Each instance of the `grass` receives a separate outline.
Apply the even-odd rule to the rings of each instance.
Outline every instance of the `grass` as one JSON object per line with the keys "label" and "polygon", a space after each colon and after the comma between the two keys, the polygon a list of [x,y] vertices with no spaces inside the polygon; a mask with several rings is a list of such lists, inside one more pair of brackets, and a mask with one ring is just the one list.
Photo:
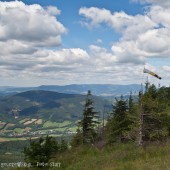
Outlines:
{"label": "grass", "polygon": [[19,138],[0,138],[0,142],[14,141],[23,140],[29,140],[27,138],[21,137]]}
{"label": "grass", "polygon": [[39,125],[43,123],[43,120],[41,119],[37,119],[39,120],[35,121],[35,124],[39,124]]}
{"label": "grass", "polygon": [[74,126],[69,128],[67,129],[73,132],[76,132],[77,128],[77,126]]}
{"label": "grass", "polygon": [[0,120],[0,129],[2,129],[6,124],[6,122],[1,122]]}
{"label": "grass", "polygon": [[8,123],[7,125],[6,123],[6,127],[5,125],[4,130],[6,130],[10,127],[12,127],[16,125],[12,123]]}
{"label": "grass", "polygon": [[24,161],[24,155],[19,153],[17,154],[0,154],[0,163],[4,163],[19,162]]}
{"label": "grass", "polygon": [[33,123],[38,120],[36,119],[31,119],[23,123],[24,125],[28,125]]}
{"label": "grass", "polygon": [[19,123],[22,124],[29,120],[30,119],[27,118],[20,120]]}
{"label": "grass", "polygon": [[14,132],[19,133],[21,133],[25,130],[21,128],[16,128],[15,127]]}
{"label": "grass", "polygon": [[[133,144],[116,144],[112,146],[107,146],[103,149],[99,149],[93,146],[86,146],[75,148],[73,148],[63,153],[57,154],[48,162],[61,163],[61,166],[57,168],[55,167],[51,167],[48,169],[53,170],[59,169],[62,170],[101,170],[156,170],[169,170],[170,168],[170,142],[167,143],[163,144],[153,144],[145,148],[142,148],[137,146]],[[25,169],[23,168],[17,168],[20,169]],[[5,159],[8,156],[6,155]]]}
{"label": "grass", "polygon": [[43,124],[43,128],[54,127],[60,127],[58,128],[63,127],[70,125],[72,122],[68,121],[60,122],[54,122],[48,121]]}
{"label": "grass", "polygon": [[145,149],[135,146],[132,144],[121,144],[112,146],[108,146],[105,148],[101,150],[98,149],[93,147],[86,147],[73,149],[62,154],[55,156],[57,157],[50,161],[53,162],[58,162],[62,163],[60,169],[65,170],[87,170],[91,169],[96,170],[100,169],[105,170],[160,170],[169,170],[170,168],[170,143],[169,143],[162,146],[158,145],[150,146]]}
{"label": "grass", "polygon": [[75,108],[76,106],[76,105],[71,103],[71,104],[68,105],[69,108]]}

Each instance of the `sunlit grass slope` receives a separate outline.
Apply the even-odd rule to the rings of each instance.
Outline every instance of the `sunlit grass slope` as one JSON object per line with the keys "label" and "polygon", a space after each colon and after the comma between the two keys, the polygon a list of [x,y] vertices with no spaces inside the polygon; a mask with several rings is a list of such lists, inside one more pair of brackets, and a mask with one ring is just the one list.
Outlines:
{"label": "sunlit grass slope", "polygon": [[94,147],[82,147],[74,149],[73,149],[62,154],[58,154],[52,161],[55,162],[60,162],[62,166],[58,169],[67,170],[169,170],[170,168],[170,143],[166,143],[168,144],[160,145],[156,144],[149,146],[146,149],[135,146],[131,144],[122,144],[111,146],[109,146],[103,149],[98,149]]}

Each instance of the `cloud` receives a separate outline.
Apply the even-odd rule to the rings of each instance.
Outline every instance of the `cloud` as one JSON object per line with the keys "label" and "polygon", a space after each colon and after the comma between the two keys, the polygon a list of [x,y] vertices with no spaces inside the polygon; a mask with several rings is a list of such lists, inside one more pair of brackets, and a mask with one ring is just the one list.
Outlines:
{"label": "cloud", "polygon": [[84,16],[86,20],[84,21],[84,25],[90,28],[91,27],[95,26],[99,26],[100,24],[104,23],[110,26],[118,31],[119,31],[129,23],[130,23],[132,17],[128,15],[122,11],[123,12],[116,12],[113,14],[108,10],[103,8],[101,9],[95,7],[85,8],[87,7],[82,7],[81,9],[80,7],[79,14],[83,16]]}
{"label": "cloud", "polygon": [[170,8],[166,8],[159,6],[152,6],[148,8],[148,12],[147,14],[151,19],[152,20],[153,20],[156,24],[157,22],[158,28],[162,28],[161,27],[170,29]]}
{"label": "cloud", "polygon": [[166,8],[166,7],[170,7],[170,1],[168,0],[131,0],[131,2],[137,2],[151,4],[162,6]]}
{"label": "cloud", "polygon": [[[1,76],[0,81],[19,83],[18,80],[26,84],[31,82],[39,84],[52,84],[89,83],[119,83],[124,84],[141,82],[142,76],[143,64],[147,62],[146,57],[168,57],[170,53],[170,43],[169,16],[169,9],[164,11],[162,7],[158,6],[149,7],[144,15],[137,15],[135,16],[129,15],[124,12],[112,12],[106,9],[94,8],[81,8],[79,12],[85,19],[81,22],[90,28],[103,25],[104,24],[118,32],[121,35],[119,41],[112,43],[111,49],[107,49],[100,46],[103,42],[99,39],[97,40],[98,45],[91,44],[88,49],[74,48],[53,48],[61,45],[61,36],[68,31],[57,18],[61,11],[57,8],[52,6],[48,7],[43,7],[39,5],[27,5],[22,2],[16,1],[11,2],[0,2],[0,68]],[[161,73],[163,74],[169,70],[169,66],[164,66]]]}
{"label": "cloud", "polygon": [[61,12],[59,9],[53,6],[48,6],[47,9],[47,13],[53,16],[53,15],[56,16],[60,14]]}
{"label": "cloud", "polygon": [[147,30],[156,26],[156,23],[151,20],[147,15],[139,15],[133,16],[129,15],[122,11],[121,12],[117,12],[111,13],[111,11],[102,8],[102,9],[94,7],[89,7],[91,8],[82,7],[84,8],[80,8],[79,13],[80,15],[84,16],[86,20],[84,21],[85,25],[89,27],[93,27],[98,26],[102,24],[105,24],[120,33],[123,34],[124,38],[129,39],[130,39],[137,36],[138,34],[146,31]]}
{"label": "cloud", "polygon": [[79,10],[79,14],[84,16],[85,20],[84,19],[85,24],[89,27],[93,27],[105,24],[121,34],[119,41],[113,44],[112,49],[113,54],[117,57],[120,62],[125,62],[142,63],[146,62],[147,57],[169,57],[170,55],[170,17],[169,12],[170,14],[170,8],[165,9],[160,6],[152,6],[147,8],[144,14],[138,14],[134,16],[127,14],[123,12],[118,12],[112,13],[109,10],[92,7],[88,8],[84,7]]}
{"label": "cloud", "polygon": [[96,42],[96,43],[101,44],[103,41],[101,39],[97,39]]}
{"label": "cloud", "polygon": [[170,66],[163,66],[162,68],[166,71],[170,72]]}
{"label": "cloud", "polygon": [[[27,86],[30,81],[39,84],[55,84],[86,83],[114,83],[121,84],[136,83],[140,83],[143,79],[143,65],[132,62],[120,62],[118,57],[114,56],[113,52],[99,46],[94,45],[90,45],[87,51],[79,48],[75,48],[55,50],[51,50],[47,49],[35,51],[32,55],[28,54],[21,54],[19,55],[13,54],[6,56],[0,56],[0,68],[1,76],[0,80],[5,80],[7,76],[12,82],[16,79],[22,82],[25,81]],[[161,69],[161,73],[160,76],[165,74],[170,67],[164,67],[164,69]],[[121,49],[113,49],[118,51],[116,52],[121,52]]]}
{"label": "cloud", "polygon": [[56,19],[56,15],[60,14],[60,11],[55,7],[50,7],[44,8],[39,5],[36,4],[32,5],[27,5],[20,1],[13,1],[11,2],[0,2],[0,19],[1,17],[0,24],[0,41],[4,42],[9,41],[7,42],[14,40],[19,41],[26,44],[30,44],[36,46],[57,46],[61,44],[61,35],[66,32],[66,28]]}
{"label": "cloud", "polygon": [[141,65],[145,63],[146,62],[146,58],[145,58],[147,55],[147,53],[142,51],[138,48],[136,43],[133,41],[121,41],[123,42],[118,42],[113,44],[112,49],[114,55],[118,57],[119,62],[124,63],[133,63],[139,65]]}
{"label": "cloud", "polygon": [[[33,81],[39,80],[43,81],[48,80],[51,82],[55,80],[59,83],[64,81],[64,84],[77,83],[109,83],[113,83],[113,80],[118,83],[129,82],[134,78],[134,74],[136,78],[139,79],[139,74],[137,78],[136,76],[140,71],[140,67],[133,64],[127,63],[122,64],[118,62],[117,58],[113,55],[112,51],[108,51],[107,49],[94,45],[90,45],[88,51],[78,48],[63,49],[57,50],[40,49],[31,54],[19,54],[21,55],[11,54],[5,57],[5,55],[0,57],[0,62],[1,80],[7,77],[12,81],[14,77],[19,80],[28,82],[28,80]],[[105,77],[105,80],[102,78]]]}
{"label": "cloud", "polygon": [[[113,43],[110,51],[99,47],[91,46],[90,47],[95,54],[93,55],[99,58],[96,63],[100,63],[99,65],[102,65],[99,61],[103,61],[103,68],[107,73],[112,72],[115,76],[119,76],[121,80],[127,81],[127,79],[133,81],[131,77],[128,74],[135,78],[135,76],[138,81],[143,69],[143,66],[147,64],[149,58],[159,58],[163,59],[166,58],[170,58],[170,14],[170,8],[164,8],[164,5],[167,5],[168,1],[161,4],[163,5],[157,5],[162,1],[158,1],[153,5],[146,8],[143,14],[129,15],[122,11],[113,13],[107,9],[92,7],[88,8],[84,7],[79,9],[79,14],[83,16],[82,24],[88,28],[107,26],[111,28],[120,34],[120,37],[118,41]],[[155,70],[160,70],[161,75],[165,75],[168,80],[167,71],[169,71],[169,66],[162,67],[158,62],[157,68],[151,67]],[[119,72],[118,75],[115,69],[112,69],[119,65]],[[112,64],[113,68],[109,66]],[[153,79],[152,82],[157,81]],[[101,55],[106,57],[102,58]],[[125,69],[125,72],[121,71]],[[108,63],[110,59],[110,64]],[[136,76],[139,75],[139,77]]]}
{"label": "cloud", "polygon": [[170,44],[170,38],[166,36],[169,35],[170,35],[170,33],[168,29],[164,28],[160,29],[156,29],[150,30],[143,34],[139,36],[138,41],[138,48],[146,52],[148,56],[151,55],[160,57],[160,55],[163,56],[167,56],[164,54],[169,53],[170,55],[169,46],[170,48],[169,42]]}
{"label": "cloud", "polygon": [[101,65],[101,66],[105,65],[109,65],[112,64],[117,63],[118,60],[116,56],[115,57],[113,53],[108,51],[107,49],[94,45],[90,45],[89,47],[90,51],[90,55],[93,62],[97,65]]}
{"label": "cloud", "polygon": [[0,49],[1,49],[0,53],[1,57],[2,55],[19,54],[17,55],[22,54],[33,54],[37,49],[35,47],[31,46],[30,45],[26,43],[22,43],[21,41],[13,40],[9,40],[4,42],[0,41]]}
{"label": "cloud", "polygon": [[[72,48],[74,49],[69,49],[53,50],[43,49],[45,50],[40,49],[31,54],[33,55],[27,54],[14,54],[13,52],[7,56],[5,55],[0,56],[0,68],[4,70],[12,70],[16,73],[18,71],[20,71],[16,74],[20,74],[28,72],[30,73],[34,73],[34,75],[38,75],[43,72],[56,72],[54,71],[63,72],[67,72],[71,70],[76,70],[77,68],[81,68],[81,66],[85,64],[82,63],[87,63],[89,56],[86,51],[83,50],[78,48]],[[44,74],[41,75],[44,76]]]}
{"label": "cloud", "polygon": [[[63,24],[58,21],[57,18],[61,11],[58,8],[50,6],[48,7],[43,7],[37,4],[27,5],[20,1],[2,2],[0,1],[0,56],[0,63],[1,81],[9,82],[16,79],[20,80],[18,83],[30,78],[32,75],[35,79],[41,75],[41,77],[48,75],[44,73],[42,76],[42,68],[44,67],[48,68],[52,67],[54,63],[57,63],[56,59],[52,59],[52,52],[49,52],[49,47],[56,47],[61,45],[61,38],[62,34],[66,33],[67,31]],[[58,57],[61,61],[62,55],[58,54],[61,57]],[[57,55],[55,51],[53,53]],[[45,54],[43,56],[40,54]],[[69,61],[69,58],[66,59]],[[44,61],[42,58],[44,57]]]}
{"label": "cloud", "polygon": [[89,56],[86,51],[83,50],[79,48],[71,48],[73,49],[68,49],[54,50],[49,50],[39,51],[35,54],[38,58],[38,61],[55,65],[65,65],[85,62],[86,61],[89,59]]}

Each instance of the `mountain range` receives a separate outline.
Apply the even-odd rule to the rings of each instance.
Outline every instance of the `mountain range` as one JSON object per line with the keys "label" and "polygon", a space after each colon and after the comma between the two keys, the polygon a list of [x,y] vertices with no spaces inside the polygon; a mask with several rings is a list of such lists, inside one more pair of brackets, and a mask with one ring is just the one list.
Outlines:
{"label": "mountain range", "polygon": [[22,92],[33,90],[40,90],[53,91],[61,93],[72,94],[86,94],[88,90],[92,90],[92,94],[99,96],[118,96],[124,94],[122,95],[127,95],[131,92],[136,93],[141,89],[141,85],[137,84],[123,85],[102,84],[73,84],[71,85],[61,85],[63,86],[55,85],[44,85],[36,87],[19,87],[1,86],[0,89],[0,96],[2,96],[19,93]]}

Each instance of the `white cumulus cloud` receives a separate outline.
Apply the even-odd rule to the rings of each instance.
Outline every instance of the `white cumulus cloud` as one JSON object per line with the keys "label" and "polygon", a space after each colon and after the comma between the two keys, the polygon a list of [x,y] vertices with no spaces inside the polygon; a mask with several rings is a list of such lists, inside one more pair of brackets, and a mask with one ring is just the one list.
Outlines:
{"label": "white cumulus cloud", "polygon": [[61,35],[66,32],[66,28],[56,19],[56,15],[60,14],[60,11],[55,7],[47,7],[46,9],[37,4],[31,5],[27,5],[20,1],[14,1],[10,2],[0,2],[0,41],[4,41],[3,42],[11,40],[22,41],[23,43],[27,43],[31,42],[34,46],[56,46],[60,45],[61,41]]}
{"label": "white cumulus cloud", "polygon": [[165,9],[160,6],[152,6],[147,8],[144,14],[138,14],[133,16],[127,14],[123,12],[116,12],[112,13],[111,11],[104,9],[93,7],[88,8],[84,7],[79,10],[80,15],[84,16],[85,20],[84,19],[85,25],[91,27],[97,26],[105,24],[121,34],[119,41],[113,44],[112,49],[113,54],[117,57],[120,62],[128,62],[141,63],[145,62],[147,57],[170,57],[170,26],[169,28],[170,20],[170,8]]}

